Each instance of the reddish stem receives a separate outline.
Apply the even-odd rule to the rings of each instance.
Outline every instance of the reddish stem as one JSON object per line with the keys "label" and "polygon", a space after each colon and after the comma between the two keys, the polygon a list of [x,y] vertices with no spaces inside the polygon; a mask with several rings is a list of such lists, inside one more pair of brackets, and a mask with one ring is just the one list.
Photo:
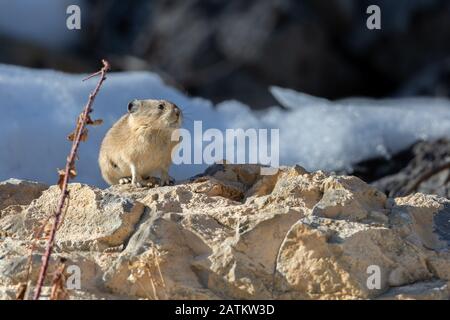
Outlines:
{"label": "reddish stem", "polygon": [[73,167],[75,161],[77,157],[77,153],[81,140],[82,134],[86,125],[88,117],[92,110],[92,105],[99,91],[102,84],[106,78],[105,75],[110,68],[109,64],[106,60],[102,60],[103,65],[102,69],[93,75],[101,74],[101,77],[94,90],[89,96],[88,102],[86,104],[77,126],[78,128],[70,153],[67,159],[64,176],[62,184],[61,193],[51,231],[48,239],[44,256],[42,258],[42,262],[36,287],[33,299],[38,300],[40,296],[48,268],[49,263],[53,248],[56,232],[58,228],[65,201],[69,193],[68,188],[68,184],[70,177],[70,171]]}

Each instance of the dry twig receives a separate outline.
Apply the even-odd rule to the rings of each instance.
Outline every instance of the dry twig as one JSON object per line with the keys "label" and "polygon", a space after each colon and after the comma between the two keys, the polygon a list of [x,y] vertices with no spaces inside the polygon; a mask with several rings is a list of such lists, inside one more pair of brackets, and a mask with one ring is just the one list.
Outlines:
{"label": "dry twig", "polygon": [[34,294],[34,300],[38,300],[40,296],[46,275],[53,248],[56,232],[59,226],[64,207],[64,205],[69,193],[68,188],[68,181],[76,176],[75,161],[77,158],[77,152],[81,141],[84,141],[87,137],[87,125],[94,125],[102,123],[98,120],[94,121],[90,118],[90,114],[92,111],[92,105],[99,91],[102,84],[106,78],[106,73],[110,70],[110,65],[106,60],[102,60],[103,66],[100,71],[85,79],[86,80],[96,75],[101,75],[101,76],[94,90],[90,95],[87,103],[82,113],[78,119],[76,129],[68,138],[73,141],[70,153],[67,159],[65,170],[60,170],[58,184],[61,190],[61,196],[58,203],[57,209],[55,213],[51,231],[48,239],[45,252],[43,257],[38,279]]}

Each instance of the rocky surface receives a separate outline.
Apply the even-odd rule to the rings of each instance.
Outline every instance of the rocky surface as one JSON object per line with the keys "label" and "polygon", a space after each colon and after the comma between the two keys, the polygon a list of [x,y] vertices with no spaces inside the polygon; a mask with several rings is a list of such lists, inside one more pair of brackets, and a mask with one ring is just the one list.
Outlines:
{"label": "rocky surface", "polygon": [[40,196],[44,190],[45,190],[49,187],[47,185],[35,182],[24,181],[16,179],[10,179],[0,183],[0,216],[5,215],[9,212],[14,212],[21,211],[25,206],[29,205],[32,201]]}
{"label": "rocky surface", "polygon": [[[258,165],[221,165],[207,170],[206,174],[176,185],[149,189],[138,189],[128,186],[116,186],[103,190],[75,183],[70,185],[70,200],[57,234],[56,245],[43,297],[49,296],[52,275],[63,257],[67,267],[66,278],[70,278],[69,268],[74,265],[81,269],[80,288],[66,291],[71,299],[288,299],[450,299],[450,259],[450,201],[436,196],[417,193],[404,198],[388,198],[381,192],[356,177],[329,175],[319,171],[309,173],[299,166],[283,168],[274,176],[260,176]],[[0,299],[13,299],[20,286],[27,281],[27,268],[33,236],[37,234],[39,239],[29,262],[31,266],[30,281],[35,283],[45,240],[47,218],[53,211],[60,190],[53,185],[21,210],[10,211],[0,218]],[[370,285],[373,267],[379,271],[379,280],[374,287]],[[19,199],[22,189],[16,189],[16,195]],[[24,189],[28,183],[20,182]]]}
{"label": "rocky surface", "polygon": [[[422,141],[415,144],[408,149],[400,153],[390,160],[390,166],[397,168],[396,172],[385,176],[371,183],[376,187],[390,196],[404,196],[415,192],[419,192],[429,194],[435,194],[446,198],[450,198],[450,141],[447,139],[440,139],[433,141]],[[386,168],[386,163],[380,162],[376,165],[380,170],[373,170],[374,166],[372,166],[370,171],[381,173],[383,168]],[[369,165],[365,167],[369,170]]]}
{"label": "rocky surface", "polygon": [[[216,103],[230,99],[236,99],[256,108],[270,107],[276,103],[267,89],[271,84],[287,87],[310,94],[333,99],[350,96],[370,96],[377,97],[397,95],[408,96],[422,95],[437,96],[450,96],[450,53],[450,3],[445,0],[410,0],[406,1],[374,0],[347,1],[343,0],[249,0],[245,1],[235,0],[182,0],[160,1],[135,0],[132,7],[128,2],[112,0],[106,6],[103,0],[87,0],[82,7],[83,17],[79,44],[60,50],[50,50],[0,34],[0,62],[75,72],[97,69],[99,59],[107,58],[117,70],[152,70],[165,77],[168,82],[174,82],[193,95],[208,98]],[[370,30],[366,28],[367,8],[371,5],[378,5],[381,10],[381,30]]]}

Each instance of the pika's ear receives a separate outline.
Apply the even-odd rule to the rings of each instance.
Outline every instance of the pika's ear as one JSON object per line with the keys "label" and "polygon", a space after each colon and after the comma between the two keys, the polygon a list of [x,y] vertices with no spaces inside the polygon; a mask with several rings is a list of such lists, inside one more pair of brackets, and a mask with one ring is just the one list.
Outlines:
{"label": "pika's ear", "polygon": [[133,113],[136,112],[139,106],[139,104],[137,100],[133,100],[131,101],[130,101],[127,108],[129,113]]}

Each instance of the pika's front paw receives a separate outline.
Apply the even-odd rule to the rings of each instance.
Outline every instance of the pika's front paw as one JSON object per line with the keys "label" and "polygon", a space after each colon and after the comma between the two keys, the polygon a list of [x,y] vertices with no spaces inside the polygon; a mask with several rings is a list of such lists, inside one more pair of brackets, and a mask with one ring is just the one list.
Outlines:
{"label": "pika's front paw", "polygon": [[120,179],[119,180],[119,184],[123,185],[127,184],[131,184],[132,180],[132,178],[130,177],[125,177]]}
{"label": "pika's front paw", "polygon": [[160,184],[160,180],[159,179],[155,177],[150,176],[145,178],[144,179],[144,183],[146,187],[154,187],[159,185]]}

